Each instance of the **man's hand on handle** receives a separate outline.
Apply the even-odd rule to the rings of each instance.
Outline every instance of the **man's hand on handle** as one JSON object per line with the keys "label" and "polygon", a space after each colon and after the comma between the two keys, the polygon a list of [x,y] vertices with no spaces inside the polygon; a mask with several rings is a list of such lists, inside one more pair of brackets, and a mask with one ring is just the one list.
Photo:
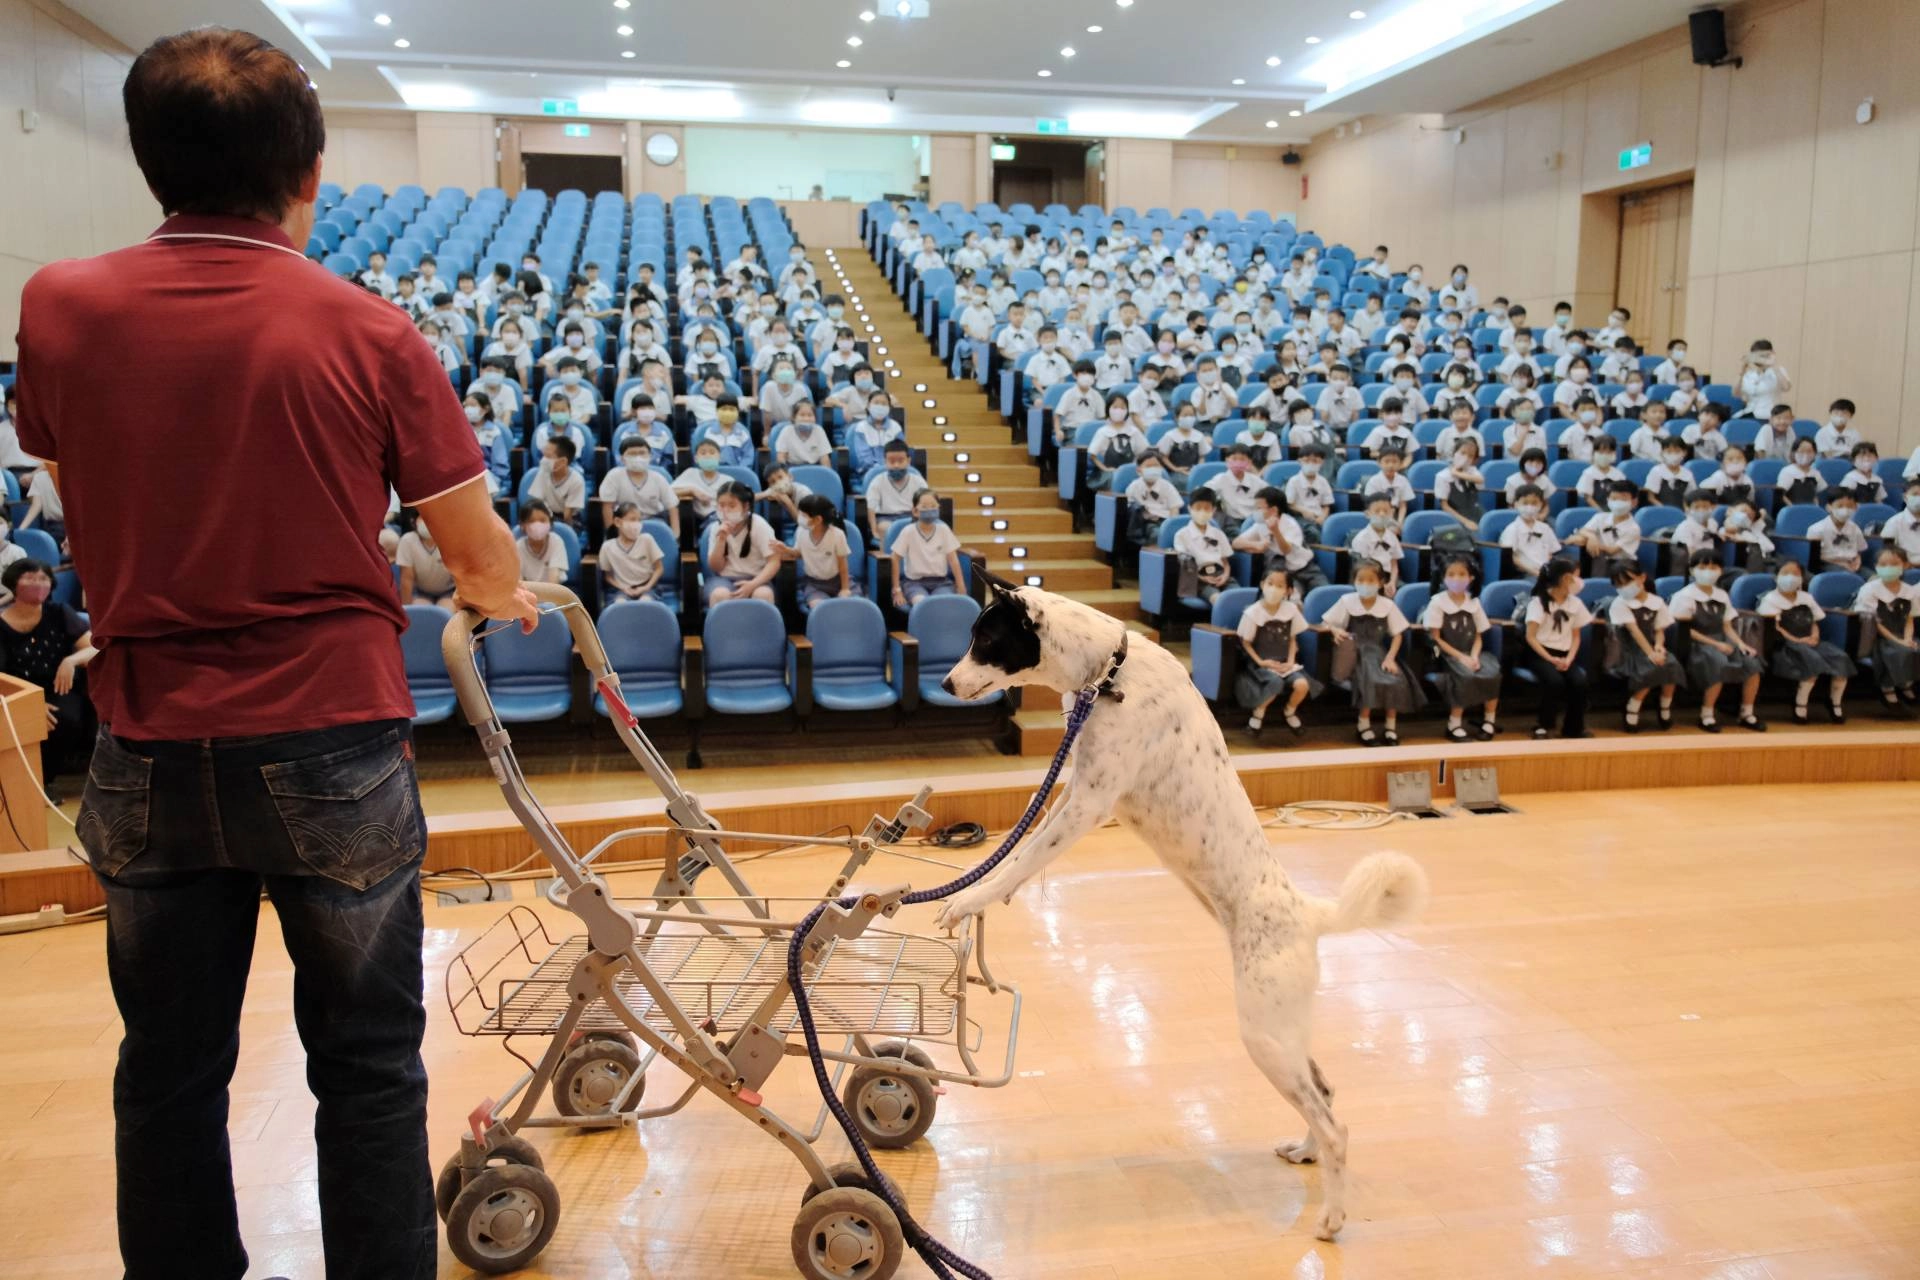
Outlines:
{"label": "man's hand on handle", "polygon": [[539,621],[539,604],[527,587],[521,585],[514,588],[511,595],[496,603],[485,604],[466,598],[457,589],[453,600],[455,608],[471,608],[490,620],[519,622],[523,634],[530,634],[537,628]]}
{"label": "man's hand on handle", "polygon": [[538,603],[520,579],[519,555],[510,531],[495,513],[482,477],[418,506],[421,517],[429,523],[433,537],[456,584],[456,604],[471,608],[492,620],[519,622],[524,633],[531,633],[538,626]]}

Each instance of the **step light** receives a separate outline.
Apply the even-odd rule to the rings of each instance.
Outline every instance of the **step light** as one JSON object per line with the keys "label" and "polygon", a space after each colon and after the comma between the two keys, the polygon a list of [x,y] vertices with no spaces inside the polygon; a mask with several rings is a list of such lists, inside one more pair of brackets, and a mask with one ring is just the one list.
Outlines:
{"label": "step light", "polygon": [[894,369],[896,363],[889,358],[883,361],[883,368],[890,369]]}
{"label": "step light", "polygon": [[996,519],[991,522],[991,529],[995,531],[1003,531],[1009,528],[1009,522],[1004,519]]}
{"label": "step light", "polygon": [[[933,420],[933,426],[942,427],[947,425],[948,420],[945,415],[936,415]],[[950,442],[953,438],[950,434],[947,438]]]}
{"label": "step light", "polygon": [[[928,389],[927,383],[916,383],[914,389],[918,393],[926,393]],[[882,352],[884,355],[884,348]]]}
{"label": "step light", "polygon": [[957,439],[956,433],[948,432],[943,434],[943,443],[954,443]]}
{"label": "step light", "polygon": [[991,494],[981,496],[979,505],[984,508],[989,508],[995,506],[996,500]]}
{"label": "step light", "polygon": [[[932,398],[928,398],[923,401],[923,408],[928,409],[933,409],[937,407],[937,401]],[[890,367],[892,363],[890,360],[886,362]]]}
{"label": "step light", "polygon": [[1038,588],[1043,585],[1043,578],[1039,575],[1028,575],[1024,581],[1025,585]]}
{"label": "step light", "polygon": [[981,475],[977,472],[968,472],[965,476],[966,483],[971,484],[977,484],[981,482]]}
{"label": "step light", "polygon": [[1027,555],[1027,548],[1023,546],[1015,546],[1010,549],[1011,557],[1017,559],[1024,559]]}
{"label": "step light", "polygon": [[970,455],[966,452],[959,452],[955,454],[954,460],[956,464],[963,465],[970,461]]}
{"label": "step light", "polygon": [[[877,353],[882,356],[885,356],[889,353],[887,347],[883,345],[878,345],[876,348]],[[924,386],[917,388],[919,390],[924,390]]]}

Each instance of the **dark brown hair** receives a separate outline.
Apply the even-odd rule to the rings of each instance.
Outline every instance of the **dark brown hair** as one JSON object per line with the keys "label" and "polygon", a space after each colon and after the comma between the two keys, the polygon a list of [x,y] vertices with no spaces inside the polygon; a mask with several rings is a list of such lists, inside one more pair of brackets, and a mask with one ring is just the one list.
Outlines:
{"label": "dark brown hair", "polygon": [[293,57],[252,33],[208,25],[157,40],[135,59],[124,85],[123,98],[131,145],[138,165],[165,213],[244,215],[278,221],[297,198],[300,185],[325,147],[325,128],[318,97],[306,71]]}

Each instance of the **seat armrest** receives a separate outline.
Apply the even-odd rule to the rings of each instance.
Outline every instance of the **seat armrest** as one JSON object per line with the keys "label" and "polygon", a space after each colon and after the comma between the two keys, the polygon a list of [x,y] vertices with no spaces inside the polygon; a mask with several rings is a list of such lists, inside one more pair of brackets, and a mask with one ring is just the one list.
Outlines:
{"label": "seat armrest", "polygon": [[968,596],[984,608],[987,592],[984,574],[988,571],[987,559],[984,553],[978,550],[963,547],[960,552],[966,559],[969,571],[968,576]]}
{"label": "seat armrest", "polygon": [[889,632],[890,677],[902,711],[910,713],[918,708],[920,701],[918,685],[919,675],[918,640],[903,629]]}
{"label": "seat armrest", "polygon": [[701,616],[702,602],[700,598],[699,576],[700,558],[695,552],[683,552],[680,557],[679,576],[681,611],[683,617],[696,619]]}
{"label": "seat armrest", "polygon": [[813,709],[813,645],[804,635],[789,634],[789,665],[790,685],[794,709],[797,715],[804,718],[810,715]]}
{"label": "seat armrest", "polygon": [[1203,695],[1216,704],[1226,704],[1232,699],[1241,650],[1236,632],[1207,623],[1195,623],[1190,634],[1190,648],[1193,680]]}
{"label": "seat armrest", "polygon": [[699,636],[688,636],[683,639],[683,699],[685,714],[689,720],[704,719],[707,710],[706,693],[706,676],[703,638]]}
{"label": "seat armrest", "polygon": [[893,591],[897,581],[898,566],[896,557],[890,553],[874,553],[869,556],[869,561],[874,601],[890,620],[902,617],[902,612],[896,608],[893,602]]}
{"label": "seat armrest", "polygon": [[1170,612],[1176,597],[1179,568],[1179,557],[1169,549],[1156,547],[1142,549],[1139,566],[1140,609],[1152,617],[1163,618]]}

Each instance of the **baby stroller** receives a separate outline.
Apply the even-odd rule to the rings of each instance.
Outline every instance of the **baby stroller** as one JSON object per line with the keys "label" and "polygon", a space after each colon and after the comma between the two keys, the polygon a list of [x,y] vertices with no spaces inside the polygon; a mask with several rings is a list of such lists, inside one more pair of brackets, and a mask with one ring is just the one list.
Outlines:
{"label": "baby stroller", "polygon": [[[802,939],[803,980],[816,1030],[841,1044],[820,1053],[863,1140],[874,1148],[902,1148],[924,1135],[934,1118],[940,1082],[999,1088],[1012,1078],[1021,1004],[1019,989],[995,979],[986,963],[984,921],[977,916],[950,937],[927,937],[876,927],[896,913],[908,886],[843,896],[873,853],[930,823],[926,788],[890,820],[876,816],[859,835],[833,838],[722,830],[685,790],[629,713],[592,621],[573,593],[561,586],[528,584],[549,612],[559,612],[621,739],[666,800],[666,824],[617,831],[578,855],[535,801],[475,666],[477,640],[494,629],[470,609],[458,612],[443,631],[442,650],[464,715],[475,729],[509,806],[555,871],[544,896],[578,918],[583,931],[556,939],[535,911],[518,905],[449,963],[445,991],[456,1025],[465,1035],[498,1037],[526,1068],[498,1099],[485,1099],[471,1114],[458,1151],[440,1170],[435,1195],[453,1254],[476,1271],[499,1275],[524,1267],[546,1247],[559,1221],[561,1197],[536,1148],[518,1134],[527,1127],[622,1128],[673,1115],[704,1089],[781,1144],[801,1163],[809,1185],[790,1235],[795,1265],[808,1280],[887,1280],[907,1252],[891,1186],[876,1188],[858,1163],[829,1165],[811,1146],[825,1129],[826,1106],[804,1130],[768,1109],[759,1090],[783,1058],[809,1052],[793,1039],[797,1021],[787,955],[800,917],[830,902]],[[839,845],[848,856],[822,895],[801,899],[756,896],[725,850],[725,843]],[[656,885],[645,899],[616,900],[595,864],[616,847],[665,839],[667,853]],[[1006,1050],[996,1075],[974,1061],[986,1038],[967,1003],[976,985],[1004,1006]],[[692,1079],[677,1098],[643,1107],[647,1066],[662,1057]],[[731,892],[710,896],[695,891],[711,869]],[[945,1044],[960,1065],[943,1068],[925,1048]]]}

